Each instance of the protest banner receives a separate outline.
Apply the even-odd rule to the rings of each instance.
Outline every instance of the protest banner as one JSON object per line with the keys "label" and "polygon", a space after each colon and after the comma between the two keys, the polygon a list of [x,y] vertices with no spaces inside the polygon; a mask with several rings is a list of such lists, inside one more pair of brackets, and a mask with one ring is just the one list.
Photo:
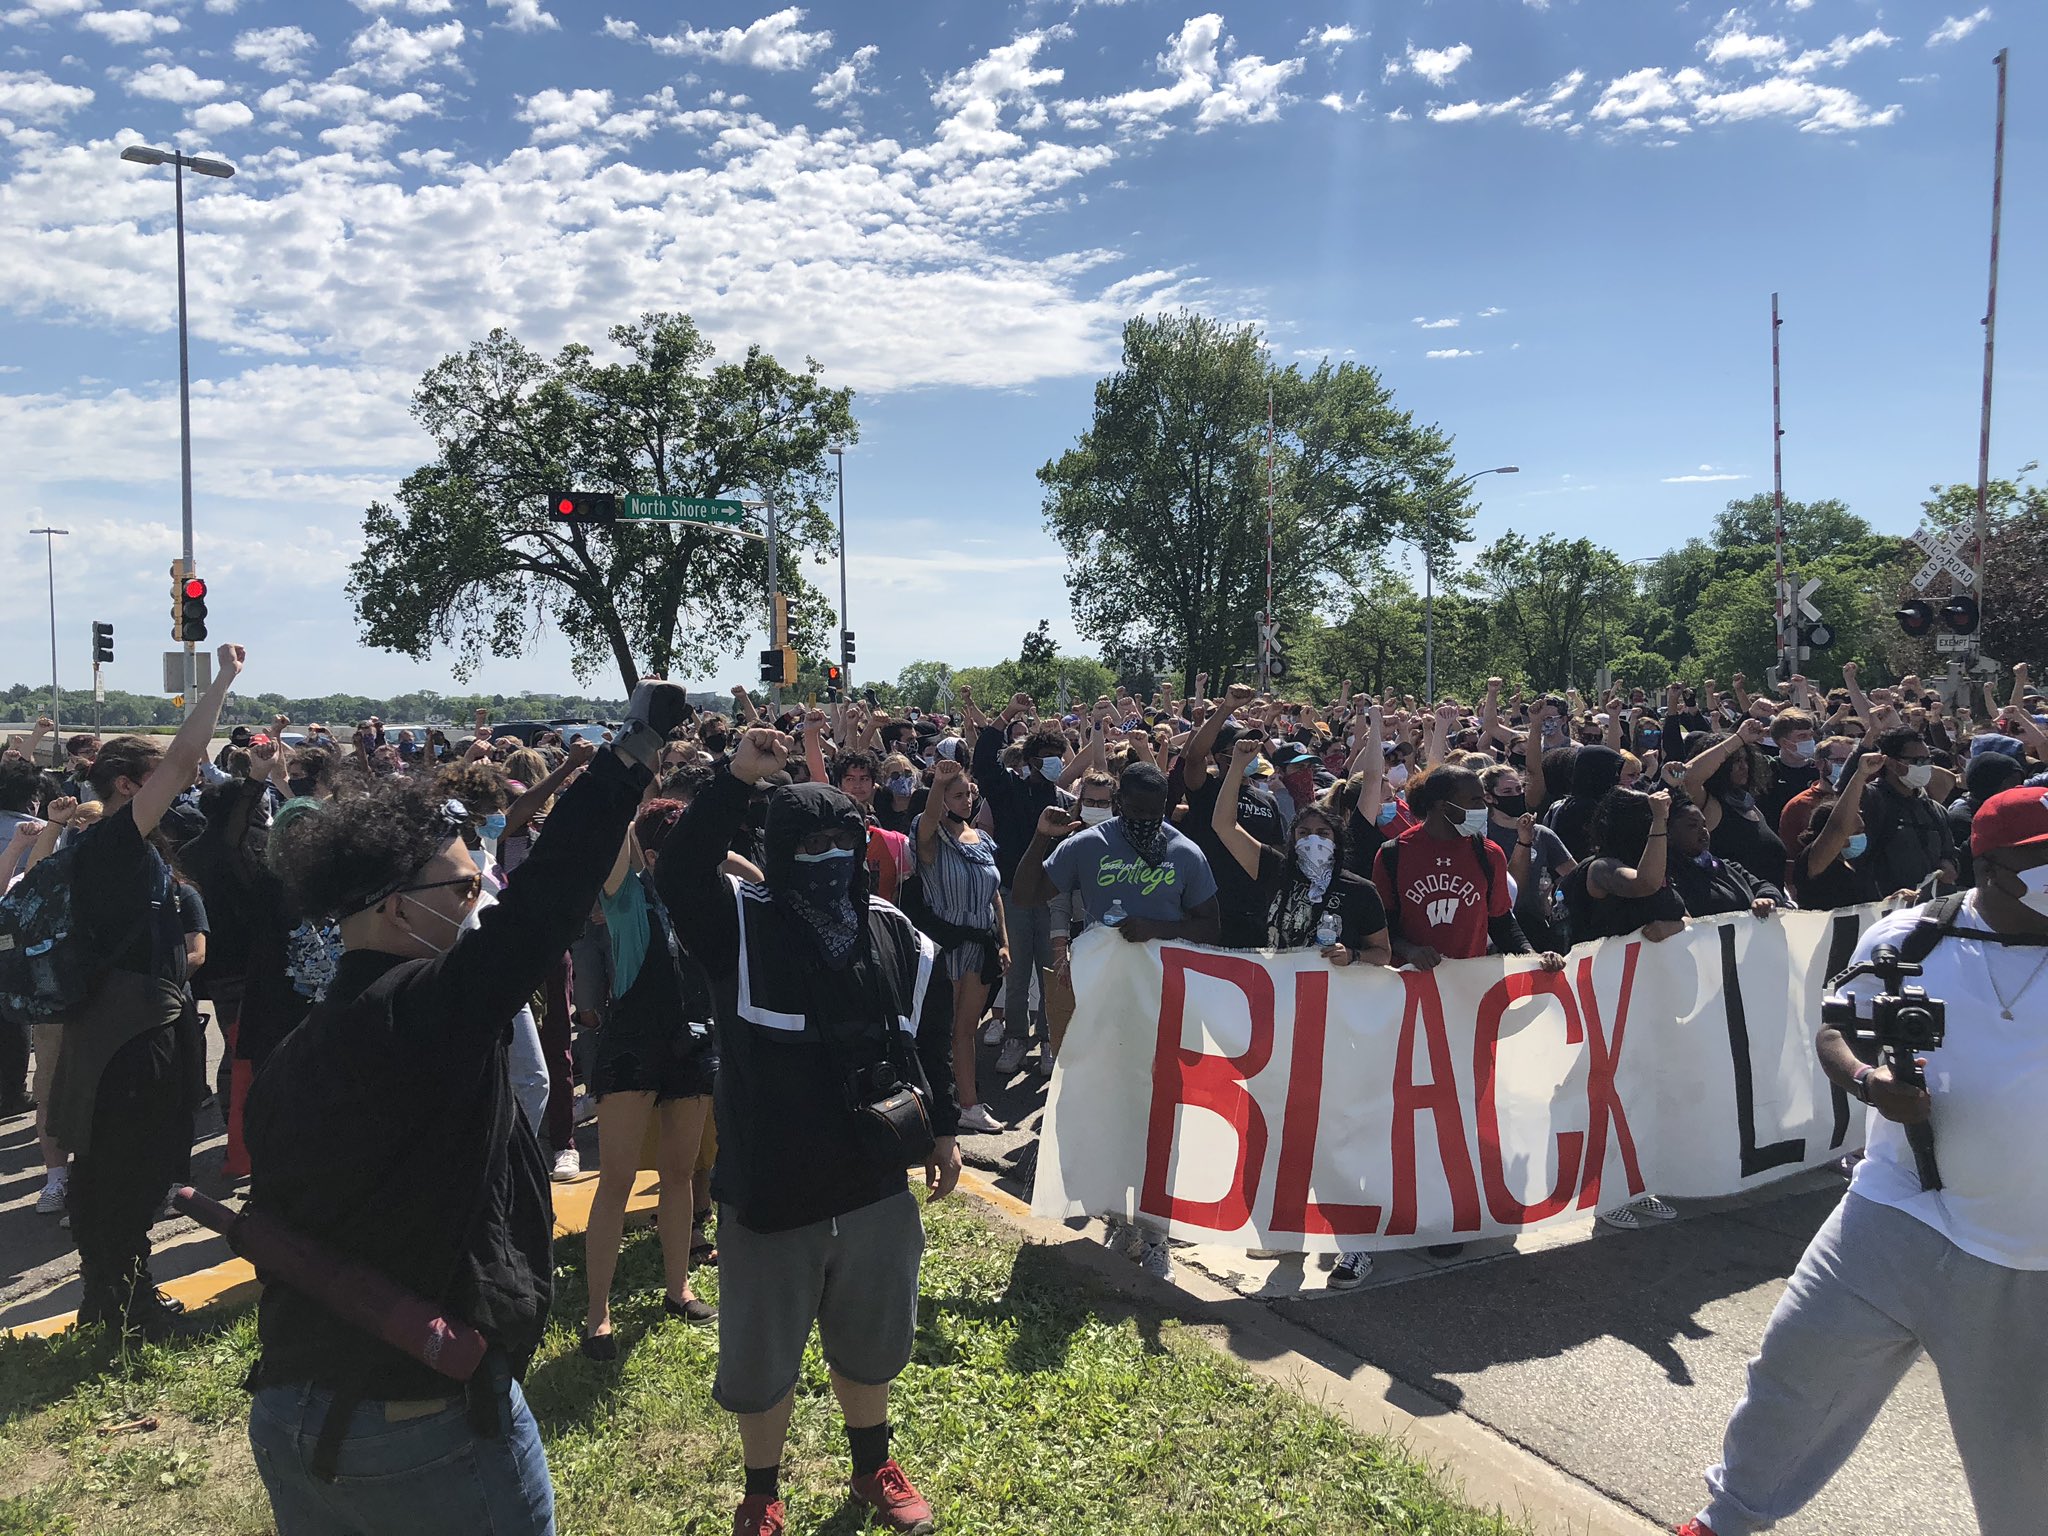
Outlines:
{"label": "protest banner", "polygon": [[1575,948],[1563,973],[1544,974],[1531,956],[1449,961],[1428,972],[1331,966],[1312,951],[1278,954],[1124,942],[1100,929],[1077,941],[1072,965],[1078,1007],[1059,1058],[1039,1158],[1033,1209],[1042,1216],[1120,1215],[1189,1241],[1314,1251],[1399,1248],[1505,1234],[1616,1208],[1647,1192],[1677,1198],[1726,1196],[1838,1158],[1862,1145],[1862,1109],[1826,1080],[1812,1049],[1826,983],[1882,908],[1699,920],[1663,943],[1617,938]]}

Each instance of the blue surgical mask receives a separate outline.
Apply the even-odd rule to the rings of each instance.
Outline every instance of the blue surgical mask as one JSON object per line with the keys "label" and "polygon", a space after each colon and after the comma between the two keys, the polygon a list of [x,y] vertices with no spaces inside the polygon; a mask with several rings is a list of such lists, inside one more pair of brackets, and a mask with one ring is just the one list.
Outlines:
{"label": "blue surgical mask", "polygon": [[1064,768],[1064,761],[1061,757],[1048,755],[1041,758],[1040,763],[1040,769],[1044,778],[1056,781],[1060,776]]}
{"label": "blue surgical mask", "polygon": [[1863,856],[1868,846],[1868,836],[1861,831],[1850,835],[1843,851],[1845,857],[1852,860]]}
{"label": "blue surgical mask", "polygon": [[1395,820],[1399,813],[1399,806],[1394,800],[1388,799],[1382,801],[1376,816],[1376,825],[1383,827]]}
{"label": "blue surgical mask", "polygon": [[507,825],[507,816],[503,813],[493,813],[485,818],[481,828],[483,838],[495,840],[503,836]]}
{"label": "blue surgical mask", "polygon": [[847,898],[856,867],[853,850],[834,847],[815,854],[798,853],[794,855],[790,882],[793,892],[817,907],[836,906]]}

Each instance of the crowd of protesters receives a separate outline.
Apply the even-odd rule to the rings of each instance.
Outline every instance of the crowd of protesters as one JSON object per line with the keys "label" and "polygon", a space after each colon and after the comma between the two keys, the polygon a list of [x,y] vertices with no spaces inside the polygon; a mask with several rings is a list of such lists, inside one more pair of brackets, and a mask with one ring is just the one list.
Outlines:
{"label": "crowd of protesters", "polygon": [[[666,1312],[721,1329],[717,1401],[739,1416],[747,1466],[741,1536],[782,1530],[779,1468],[804,1341],[817,1323],[847,1426],[855,1496],[892,1530],[932,1530],[932,1510],[888,1452],[888,1384],[910,1359],[923,1231],[905,1169],[942,1197],[959,1175],[957,1136],[1004,1132],[991,1090],[1053,1068],[1075,1009],[1070,952],[1086,929],[1247,949],[1313,950],[1331,965],[1418,966],[1503,952],[1558,970],[1572,946],[1627,933],[1663,941],[1695,919],[1931,896],[1971,885],[1970,817],[2002,789],[2048,782],[2048,706],[2019,667],[2008,699],[1953,713],[1912,677],[1891,688],[1789,684],[1529,695],[1494,679],[1470,702],[1352,694],[1314,703],[1233,686],[1048,707],[1025,695],[893,712],[860,701],[771,710],[735,687],[729,711],[693,710],[678,687],[646,683],[616,728],[501,737],[482,711],[465,738],[360,722],[345,746],[322,726],[213,736],[243,653],[223,646],[214,684],[174,739],[70,737],[47,768],[48,722],[0,758],[1,865],[15,882],[57,858],[98,979],[77,1008],[4,1012],[6,1109],[34,1104],[47,1178],[37,1209],[69,1224],[81,1258],[81,1323],[161,1336],[177,1319],[149,1272],[149,1227],[188,1165],[194,1110],[213,1098],[227,1127],[226,1176],[250,1181],[251,1203],[483,1331],[491,1355],[464,1392],[267,1275],[250,1437],[282,1531],[450,1528],[431,1468],[467,1445],[498,1529],[551,1529],[546,1459],[519,1387],[551,1302],[549,1184],[583,1177],[576,1127],[595,1116],[601,1168],[590,1212],[583,1354],[616,1358],[609,1305],[626,1204],[646,1146],[659,1169]],[[392,1407],[423,1404],[416,1475],[351,1477],[388,1461]],[[1159,1278],[1172,1274],[1164,1238],[1124,1228],[1109,1236]],[[1653,1196],[1602,1214],[1624,1229],[1673,1214]],[[223,1037],[222,1070],[208,1082],[202,1000]],[[717,1264],[723,1315],[695,1294],[692,1271]],[[1344,1253],[1329,1283],[1359,1285],[1372,1258]]]}

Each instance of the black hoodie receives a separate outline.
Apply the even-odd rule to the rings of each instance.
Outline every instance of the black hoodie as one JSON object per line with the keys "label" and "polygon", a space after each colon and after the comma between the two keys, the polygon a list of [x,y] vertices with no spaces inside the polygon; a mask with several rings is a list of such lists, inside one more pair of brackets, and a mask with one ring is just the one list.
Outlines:
{"label": "black hoodie", "polygon": [[[720,770],[672,831],[656,867],[656,884],[683,941],[710,977],[716,1002],[720,1066],[714,1095],[719,1147],[712,1194],[755,1232],[783,1231],[825,1220],[901,1193],[907,1185],[904,1165],[874,1156],[848,1106],[846,1061],[858,1049],[881,1055],[892,998],[911,1006],[921,937],[898,909],[866,893],[865,862],[857,859],[852,899],[863,920],[853,959],[841,969],[830,968],[809,926],[771,895],[789,877],[797,844],[816,830],[865,827],[852,800],[826,785],[781,786],[770,795],[764,839],[766,886],[736,888],[719,870],[750,795],[747,784]],[[952,994],[942,969],[934,965],[916,1019],[915,1050],[906,1063],[923,1074],[934,1135],[953,1136],[959,1123],[952,1076]],[[770,975],[755,967],[755,1005],[802,1017],[799,1032],[767,1028],[740,1017],[740,903],[744,901],[752,951],[780,962]]]}
{"label": "black hoodie", "polygon": [[1573,760],[1572,793],[1552,808],[1545,822],[1563,841],[1575,860],[1583,862],[1591,856],[1590,821],[1599,800],[1619,784],[1624,765],[1622,755],[1612,748],[1597,743],[1580,746]]}

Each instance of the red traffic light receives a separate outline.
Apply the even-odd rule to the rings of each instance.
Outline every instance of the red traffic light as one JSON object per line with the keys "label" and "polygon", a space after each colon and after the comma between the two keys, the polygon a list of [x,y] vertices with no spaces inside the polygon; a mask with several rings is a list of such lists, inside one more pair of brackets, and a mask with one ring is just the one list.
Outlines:
{"label": "red traffic light", "polygon": [[557,498],[555,502],[555,510],[558,515],[565,517],[573,516],[577,510],[577,500],[572,496],[563,495]]}
{"label": "red traffic light", "polygon": [[1903,632],[1910,637],[1922,637],[1931,632],[1935,621],[1935,611],[1931,603],[1916,599],[1902,604],[1895,614]]}
{"label": "red traffic light", "polygon": [[545,507],[551,519],[570,524],[601,524],[616,521],[621,510],[621,498],[617,493],[558,491],[548,494]]}
{"label": "red traffic light", "polygon": [[207,584],[204,579],[196,577],[187,577],[182,584],[182,594],[186,600],[204,600],[207,595]]}

